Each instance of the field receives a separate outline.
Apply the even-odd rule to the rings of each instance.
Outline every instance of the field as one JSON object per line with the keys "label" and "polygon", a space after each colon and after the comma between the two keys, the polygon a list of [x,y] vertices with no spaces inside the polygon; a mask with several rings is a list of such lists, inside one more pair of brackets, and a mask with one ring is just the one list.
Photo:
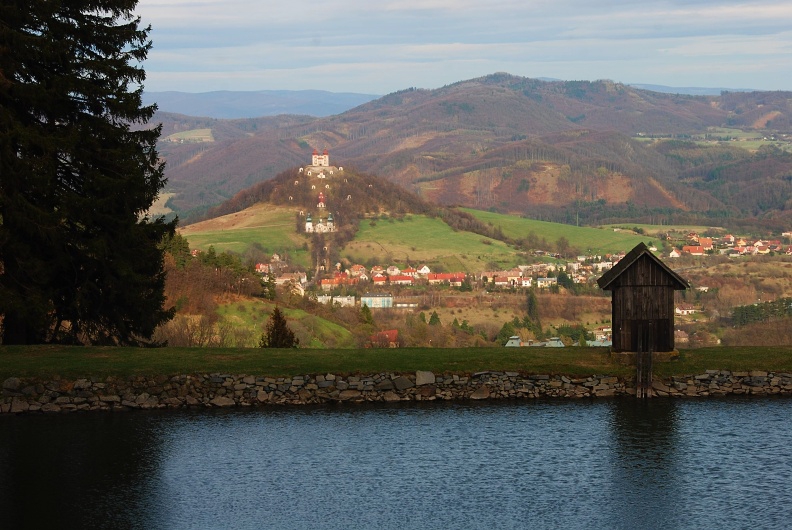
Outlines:
{"label": "field", "polygon": [[171,193],[161,192],[146,214],[154,218],[166,215],[173,211],[166,205],[169,199],[176,195],[175,193]]}
{"label": "field", "polygon": [[[698,225],[658,225],[631,223],[616,223],[618,224],[603,225],[601,228],[608,230],[619,229],[626,230],[628,234],[636,228],[643,230],[645,235],[641,237],[651,236],[656,238],[663,234],[667,233],[686,234],[691,232],[695,232],[699,234],[709,231],[722,231],[725,235],[726,229],[719,227],[713,227]],[[634,235],[638,235],[633,232]]]}
{"label": "field", "polygon": [[[456,231],[437,218],[431,218],[420,215],[408,215],[400,219],[362,220],[356,238],[341,251],[341,256],[354,263],[429,265],[434,270],[476,272],[495,269],[508,269],[517,264],[519,259],[517,250],[500,241],[469,232]],[[243,255],[251,249],[259,251],[288,253],[292,263],[310,270],[309,256],[305,246],[308,240],[296,230],[294,210],[266,204],[259,204],[243,211],[180,228],[179,232],[189,240],[191,248],[206,250],[212,245],[217,252],[230,251]],[[504,234],[515,239],[525,238],[529,233],[545,239],[552,250],[558,238],[565,237],[571,246],[584,253],[601,254],[628,251],[640,242],[650,243],[661,229],[696,229],[703,231],[706,227],[676,227],[645,225],[630,225],[623,228],[640,227],[648,233],[644,237],[629,231],[574,226],[534,220],[470,209],[463,209],[482,221],[501,228]]]}
{"label": "field", "polygon": [[[348,330],[337,324],[299,309],[281,308],[291,328],[299,339],[302,348],[322,348],[330,346],[336,348],[350,348],[354,346],[354,338]],[[274,307],[273,303],[260,300],[241,300],[234,303],[221,305],[218,309],[218,314],[236,330],[247,330],[246,335],[250,337],[249,346],[256,346]]]}
{"label": "field", "polygon": [[364,263],[372,259],[383,265],[398,263],[410,264],[416,266],[427,264],[434,270],[477,272],[486,270],[496,263],[499,268],[510,268],[517,263],[517,252],[502,242],[469,232],[455,231],[438,218],[430,218],[418,215],[411,215],[399,220],[393,219],[361,222],[360,228],[354,240],[344,248],[343,255],[353,262]]}
{"label": "field", "polygon": [[616,253],[622,251],[628,251],[641,242],[649,243],[646,237],[635,234],[595,228],[583,227],[526,219],[518,217],[471,209],[462,209],[480,220],[501,228],[504,234],[513,238],[525,238],[531,231],[540,238],[545,238],[552,246],[561,237],[565,237],[570,245],[588,254],[597,254]]}
{"label": "field", "polygon": [[191,248],[206,250],[212,245],[217,252],[228,251],[243,255],[251,248],[261,251],[284,253],[288,251],[291,262],[310,270],[309,254],[302,246],[308,241],[296,231],[294,212],[290,209],[264,204],[259,204],[243,211],[194,224],[179,229],[179,233],[188,239]]}
{"label": "field", "polygon": [[195,129],[172,134],[163,139],[166,141],[179,142],[213,142],[214,140],[211,128],[204,128],[202,129]]}
{"label": "field", "polygon": [[[708,127],[706,133],[696,134],[692,135],[692,140],[698,144],[704,146],[710,146],[717,144],[740,148],[753,152],[764,146],[774,146],[778,148],[789,152],[792,151],[792,145],[787,141],[782,141],[774,140],[768,137],[760,131],[752,130],[745,131],[741,129],[718,127]],[[647,136],[637,136],[632,139],[647,143],[658,141],[658,139]],[[765,129],[766,123],[764,124],[758,124],[760,129]]]}
{"label": "field", "polygon": [[[57,375],[66,378],[116,376],[218,373],[284,376],[327,373],[344,374],[388,372],[403,373],[425,370],[441,373],[469,374],[481,371],[514,371],[537,374],[564,374],[578,376],[604,374],[628,377],[633,374],[633,368],[612,362],[605,348],[445,348],[288,350],[264,350],[256,348],[176,348],[152,349],[97,347],[41,346],[0,346],[0,381],[12,376],[50,378]],[[774,372],[792,372],[792,347],[762,348],[719,348],[683,350],[678,361],[656,364],[655,371],[659,377],[699,374],[709,369],[738,371],[763,370]]]}
{"label": "field", "polygon": [[[706,145],[710,145],[714,143],[727,144],[733,147],[737,147],[751,151],[755,151],[764,146],[773,145],[781,149],[790,151],[790,144],[786,142],[775,141],[765,136],[762,132],[720,127],[708,127],[706,135],[697,135],[694,137],[699,144]],[[760,129],[765,129],[766,123],[762,124],[757,124]]]}

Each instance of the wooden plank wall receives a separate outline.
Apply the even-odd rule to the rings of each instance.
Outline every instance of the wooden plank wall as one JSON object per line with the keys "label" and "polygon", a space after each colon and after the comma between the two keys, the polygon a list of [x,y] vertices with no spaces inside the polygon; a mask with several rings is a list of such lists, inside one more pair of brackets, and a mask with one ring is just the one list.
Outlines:
{"label": "wooden plank wall", "polygon": [[649,258],[642,257],[625,270],[613,284],[612,312],[613,320],[613,351],[635,351],[638,337],[633,336],[637,329],[643,329],[651,322],[653,333],[651,348],[654,351],[669,351],[673,349],[674,291],[675,282],[670,275]]}

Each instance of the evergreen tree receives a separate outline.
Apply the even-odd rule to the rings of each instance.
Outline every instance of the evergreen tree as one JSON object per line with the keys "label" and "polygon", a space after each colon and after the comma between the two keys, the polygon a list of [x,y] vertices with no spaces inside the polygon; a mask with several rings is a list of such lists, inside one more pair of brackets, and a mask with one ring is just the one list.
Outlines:
{"label": "evergreen tree", "polygon": [[496,342],[501,345],[505,345],[508,341],[510,337],[516,335],[516,330],[512,322],[505,322],[496,337]]}
{"label": "evergreen tree", "polygon": [[430,317],[428,324],[432,326],[439,325],[441,324],[441,321],[436,311],[433,311]]}
{"label": "evergreen tree", "polygon": [[188,240],[181,235],[176,233],[168,233],[163,238],[158,247],[166,253],[171,255],[177,267],[184,268],[192,258]]}
{"label": "evergreen tree", "polygon": [[362,304],[360,312],[360,320],[362,324],[373,326],[375,323],[370,309],[367,304]]}
{"label": "evergreen tree", "polygon": [[299,342],[294,333],[288,326],[285,317],[278,307],[276,306],[266,326],[265,332],[261,336],[259,343],[259,348],[298,348]]}
{"label": "evergreen tree", "polygon": [[138,0],[123,0],[54,2],[35,0],[27,2],[5,2],[0,8],[0,234],[0,314],[3,318],[2,343],[7,344],[54,342],[105,344],[147,344],[157,325],[171,319],[174,311],[164,309],[163,237],[174,232],[175,224],[151,219],[146,214],[165,183],[156,145],[161,128],[145,126],[157,108],[142,105],[141,97],[145,73],[140,65],[150,49],[149,28],[141,29],[134,10]]}
{"label": "evergreen tree", "polygon": [[269,272],[266,277],[266,279],[262,278],[263,297],[269,300],[275,300],[277,296],[276,283],[276,279],[273,273]]}
{"label": "evergreen tree", "polygon": [[557,279],[558,285],[572,291],[574,290],[575,286],[573,279],[563,271],[559,271]]}
{"label": "evergreen tree", "polygon": [[527,319],[541,330],[541,324],[539,315],[539,311],[538,302],[534,289],[529,289],[527,293],[526,304]]}

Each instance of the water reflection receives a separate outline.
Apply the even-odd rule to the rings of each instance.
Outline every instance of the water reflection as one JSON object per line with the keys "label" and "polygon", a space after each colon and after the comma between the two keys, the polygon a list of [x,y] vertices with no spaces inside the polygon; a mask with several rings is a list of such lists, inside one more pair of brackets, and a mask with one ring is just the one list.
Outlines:
{"label": "water reflection", "polygon": [[0,525],[4,528],[152,528],[146,496],[152,488],[150,478],[156,473],[161,448],[155,415],[135,415],[93,413],[76,415],[0,417]]}
{"label": "water reflection", "polygon": [[678,475],[678,410],[676,401],[667,399],[640,400],[636,399],[623,399],[611,401],[611,417],[609,423],[612,434],[613,450],[608,453],[611,476],[609,482],[612,486],[612,502],[619,504],[618,509],[613,510],[609,528],[634,528],[646,526],[650,522],[657,527],[677,528],[681,525],[677,512],[670,508],[679,504],[680,489],[676,479]]}
{"label": "water reflection", "polygon": [[642,401],[629,399],[588,401],[530,401],[491,403],[448,403],[258,409],[82,414],[59,417],[0,417],[0,527],[27,528],[67,527],[84,528],[395,528],[643,528],[788,526],[790,500],[786,484],[792,472],[789,444],[791,400]]}

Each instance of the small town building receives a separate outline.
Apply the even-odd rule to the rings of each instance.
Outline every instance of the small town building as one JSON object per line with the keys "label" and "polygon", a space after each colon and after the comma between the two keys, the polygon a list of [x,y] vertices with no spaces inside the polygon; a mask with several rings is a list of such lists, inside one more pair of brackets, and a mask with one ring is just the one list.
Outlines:
{"label": "small town building", "polygon": [[431,273],[431,269],[427,266],[425,265],[421,265],[417,270],[417,274],[420,276],[425,277],[429,274]]}
{"label": "small town building", "polygon": [[689,304],[680,304],[675,307],[675,314],[677,315],[686,316],[695,314],[698,310],[693,306]]}
{"label": "small town building", "polygon": [[366,345],[367,347],[382,348],[398,348],[400,345],[398,334],[398,330],[393,329],[378,332],[370,336]]}
{"label": "small town building", "polygon": [[552,337],[546,341],[541,341],[530,344],[531,347],[547,347],[562,348],[566,346],[564,344],[559,337]]}
{"label": "small town building", "polygon": [[365,305],[372,309],[393,308],[393,295],[389,293],[366,293],[361,296],[361,307]]}
{"label": "small town building", "polygon": [[411,276],[400,274],[396,274],[398,275],[393,275],[389,277],[390,284],[395,285],[413,285],[414,280],[415,279]]}
{"label": "small town building", "polygon": [[543,277],[541,278],[537,278],[536,282],[536,286],[541,289],[548,288],[552,286],[557,285],[557,278],[553,277]]}
{"label": "small town building", "polygon": [[688,254],[692,256],[705,256],[706,252],[703,246],[697,245],[685,245],[682,249],[682,253]]}

